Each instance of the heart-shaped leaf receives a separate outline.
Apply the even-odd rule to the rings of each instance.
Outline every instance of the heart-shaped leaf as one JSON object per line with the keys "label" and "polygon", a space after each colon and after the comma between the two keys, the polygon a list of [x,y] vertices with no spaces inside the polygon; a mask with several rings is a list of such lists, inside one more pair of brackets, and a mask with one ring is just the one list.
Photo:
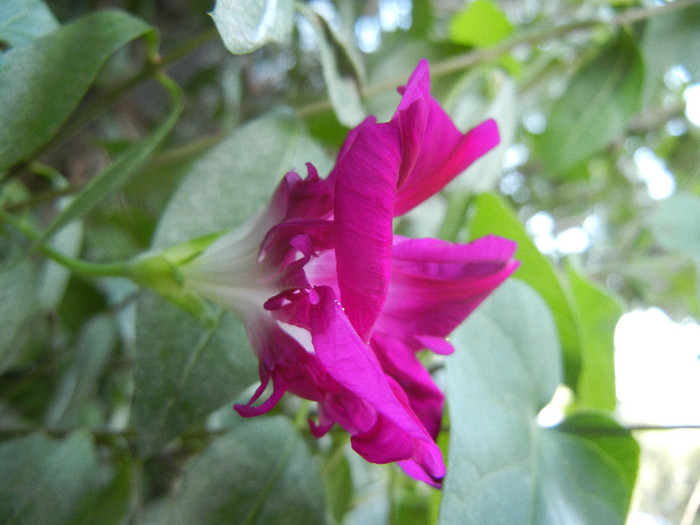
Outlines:
{"label": "heart-shaped leaf", "polygon": [[52,138],[78,104],[94,80],[105,61],[117,50],[129,42],[145,34],[153,34],[153,29],[141,20],[121,11],[99,11],[81,18],[77,21],[34,41],[29,45],[10,50],[3,55],[0,72],[0,173],[17,162],[24,159]]}
{"label": "heart-shaped leaf", "polygon": [[234,523],[252,525],[275,525],[281,523],[292,525],[325,524],[325,498],[319,469],[308,449],[287,418],[279,417],[263,417],[241,421],[230,431],[215,440],[186,470],[181,488],[173,497],[169,523],[206,525]]}
{"label": "heart-shaped leaf", "polygon": [[512,279],[499,288],[451,337],[457,352],[447,360],[447,395],[451,424],[448,469],[441,505],[440,524],[553,524],[624,524],[637,468],[638,447],[631,436],[604,415],[574,416],[559,427],[543,428],[537,422],[539,411],[548,403],[561,379],[561,361],[555,326],[546,303],[526,284]]}

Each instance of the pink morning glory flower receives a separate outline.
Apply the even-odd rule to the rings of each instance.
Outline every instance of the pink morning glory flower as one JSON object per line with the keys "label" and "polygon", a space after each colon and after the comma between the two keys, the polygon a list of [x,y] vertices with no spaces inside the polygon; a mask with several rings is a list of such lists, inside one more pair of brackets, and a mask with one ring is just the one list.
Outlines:
{"label": "pink morning glory flower", "polygon": [[[328,177],[322,179],[310,164],[305,178],[292,171],[281,181],[268,206],[241,229],[217,238],[200,256],[182,267],[186,286],[234,311],[246,325],[251,344],[259,359],[260,386],[246,405],[236,405],[236,410],[245,417],[262,414],[274,407],[286,391],[318,403],[318,419],[309,423],[312,433],[320,438],[336,423],[350,433],[352,448],[371,463],[397,462],[410,476],[439,487],[446,471],[437,440],[445,398],[415,354],[425,348],[444,355],[453,350],[446,338],[516,267],[514,242],[491,235],[464,245],[433,239],[410,239],[393,234],[393,220],[427,199],[499,142],[496,124],[488,120],[463,135],[431,96],[427,61],[421,61],[401,92],[403,97],[391,121],[380,124],[370,117],[350,132]],[[268,388],[272,394],[259,402]]]}

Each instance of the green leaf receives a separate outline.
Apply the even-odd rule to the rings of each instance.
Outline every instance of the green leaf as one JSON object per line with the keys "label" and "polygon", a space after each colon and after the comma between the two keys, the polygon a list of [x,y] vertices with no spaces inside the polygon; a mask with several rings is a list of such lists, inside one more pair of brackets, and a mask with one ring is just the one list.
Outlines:
{"label": "green leaf", "polygon": [[661,202],[652,216],[651,226],[657,241],[664,249],[684,253],[700,263],[700,197],[687,193],[679,193]]}
{"label": "green leaf", "polygon": [[304,175],[306,162],[312,162],[322,176],[332,168],[332,162],[321,148],[308,138],[301,123],[291,114],[285,111],[276,111],[246,124],[227,137],[195,163],[173,196],[157,228],[154,243],[156,248],[162,248],[181,243],[200,236],[234,228],[240,225],[265,205],[286,172],[293,169]]}
{"label": "green leaf", "polygon": [[12,48],[18,48],[29,44],[33,41],[58,29],[60,25],[50,10],[42,0],[4,0],[0,7],[0,42],[4,42]]}
{"label": "green leaf", "polygon": [[627,499],[633,490],[638,473],[640,448],[636,441],[632,438],[629,430],[622,427],[607,415],[592,411],[582,411],[570,415],[555,428],[559,431],[568,433],[586,439],[587,446],[598,448],[601,456],[607,456],[615,466],[616,473],[615,477],[619,479],[619,485],[625,488]]}
{"label": "green leaf", "polygon": [[537,423],[538,413],[550,399],[561,379],[561,364],[555,325],[546,304],[529,286],[511,279],[497,290],[451,337],[457,351],[446,363],[447,397],[451,423],[448,468],[441,505],[439,524],[534,524],[589,523],[624,524],[636,470],[637,444],[609,419],[597,416],[586,419],[587,425],[566,425],[560,428],[542,428]]}
{"label": "green leaf", "polygon": [[94,498],[84,501],[78,514],[71,525],[119,525],[125,522],[132,504],[133,487],[137,482],[134,471],[138,469],[130,458],[120,458],[119,462],[109,480],[100,489]]}
{"label": "green leaf", "polygon": [[429,489],[424,484],[418,484],[413,480],[400,471],[394,470],[392,473],[396,479],[392,480],[391,492],[389,496],[391,505],[389,525],[420,524],[428,525],[436,522],[437,512],[433,517],[431,506],[431,500],[436,491]]}
{"label": "green leaf", "polygon": [[615,299],[603,290],[577,273],[571,266],[567,265],[567,275],[569,283],[580,336],[581,350],[581,371],[576,391],[576,407],[613,411],[617,401],[615,385],[614,352],[614,333],[617,322],[624,312],[622,305]]}
{"label": "green leaf", "polygon": [[679,193],[661,202],[651,218],[651,227],[658,244],[667,250],[682,253],[690,257],[696,266],[697,272],[695,280],[697,296],[700,298],[700,261],[700,198],[692,194],[686,193]]}
{"label": "green leaf", "polygon": [[476,201],[477,212],[470,225],[469,235],[471,240],[491,233],[511,239],[519,243],[515,258],[522,263],[514,275],[532,286],[542,297],[548,305],[555,320],[563,354],[565,383],[576,392],[579,379],[581,363],[578,328],[569,300],[557,274],[548,259],[541,254],[527,234],[522,224],[505,203],[493,194],[481,194]]}
{"label": "green leaf", "polygon": [[0,523],[39,523],[46,525],[72,523],[81,503],[93,495],[98,488],[97,481],[97,452],[88,433],[76,433],[63,440],[55,440],[38,433],[0,444],[0,464],[2,468],[0,479]]}
{"label": "green leaf", "polygon": [[235,54],[249,53],[271,42],[287,43],[290,39],[294,23],[294,8],[292,0],[217,0],[214,9],[211,14],[220,35],[227,49]]}
{"label": "green leaf", "polygon": [[[257,361],[249,346],[244,327],[233,315],[223,314],[213,327],[206,328],[189,315],[159,298],[146,294],[139,301],[137,312],[136,343],[136,387],[132,424],[138,429],[141,454],[148,455],[214,410],[230,402],[257,379]],[[251,122],[237,130],[196,162],[173,196],[159,224],[154,241],[155,248],[163,248],[207,234],[235,228],[264,206],[284,174],[292,168],[303,169],[305,161],[313,161],[322,173],[331,166],[323,151],[306,136],[298,120],[285,113],[273,113]],[[262,136],[266,147],[260,147]]]}
{"label": "green leaf", "polygon": [[70,366],[63,375],[46,418],[47,426],[62,428],[69,428],[76,427],[86,424],[81,418],[87,405],[92,399],[97,390],[100,377],[109,363],[116,341],[116,330],[112,319],[105,316],[97,316],[86,322],[77,342]]}
{"label": "green leaf", "polygon": [[[690,315],[696,319],[700,318],[700,293],[698,275],[698,268],[692,259],[675,253],[667,253],[644,257],[630,258],[616,268],[629,287],[638,297],[641,304],[657,306],[663,310],[673,319],[681,319]],[[648,285],[653,282],[653,286]]]}
{"label": "green leaf", "polygon": [[149,136],[142,139],[132,146],[100,174],[91,180],[87,185],[66,207],[43,232],[37,244],[42,243],[52,235],[71,222],[81,218],[107,197],[123,188],[136,171],[153,152],[175,125],[184,107],[184,97],[180,88],[170,78],[160,75],[157,80],[166,88],[171,99],[172,106],[166,118]]}
{"label": "green leaf", "polygon": [[137,430],[139,455],[149,456],[186,430],[201,422],[204,417],[224,405],[231,404],[257,377],[257,362],[249,346],[244,326],[230,314],[222,314],[212,328],[203,327],[194,317],[157,296],[145,293],[139,299],[137,307],[135,369],[135,390],[132,411],[131,426]]}
{"label": "green leaf", "polygon": [[175,493],[168,523],[212,525],[216,524],[275,525],[280,523],[307,525],[326,523],[323,486],[317,464],[302,440],[288,420],[279,416],[243,420],[233,429],[213,442],[186,470],[180,490]]}
{"label": "green leaf", "polygon": [[663,76],[671,67],[683,64],[696,83],[700,78],[700,55],[696,51],[700,46],[700,33],[697,28],[700,23],[700,5],[689,5],[681,9],[675,10],[651,17],[647,22],[641,42],[640,50],[644,58],[645,66],[645,73],[644,98],[646,103],[654,103],[654,97],[663,86]]}
{"label": "green leaf", "polygon": [[513,28],[503,11],[495,4],[489,0],[476,0],[469,3],[450,20],[449,29],[450,40],[459,44],[477,47],[489,47],[499,43],[513,33]]}
{"label": "green leaf", "polygon": [[351,128],[360,123],[367,115],[360,98],[360,82],[361,74],[356,63],[346,45],[341,40],[324,18],[307,8],[300,6],[301,11],[311,24],[318,38],[322,69],[330,100],[339,122]]}
{"label": "green leaf", "polygon": [[154,38],[153,29],[142,21],[121,11],[101,11],[86,16],[23,47],[5,52],[0,73],[0,173],[17,162],[26,158],[53,137],[63,123],[74,110],[108,57],[127,43],[144,34]]}
{"label": "green leaf", "polygon": [[432,0],[412,0],[412,23],[408,31],[411,37],[416,37],[428,41],[431,37],[431,32],[433,28],[434,20],[434,8]]}
{"label": "green leaf", "polygon": [[627,124],[640,108],[644,70],[635,41],[624,31],[620,37],[601,50],[597,58],[585,64],[576,72],[563,96],[555,102],[548,117],[547,129],[535,138],[536,151],[545,165],[545,170],[552,176],[557,176],[606,147],[625,132]]}
{"label": "green leaf", "polygon": [[26,260],[7,269],[0,268],[0,373],[10,367],[19,359],[24,348],[24,342],[29,338],[31,331],[30,323],[34,314],[38,310],[37,292],[37,274],[30,261]]}

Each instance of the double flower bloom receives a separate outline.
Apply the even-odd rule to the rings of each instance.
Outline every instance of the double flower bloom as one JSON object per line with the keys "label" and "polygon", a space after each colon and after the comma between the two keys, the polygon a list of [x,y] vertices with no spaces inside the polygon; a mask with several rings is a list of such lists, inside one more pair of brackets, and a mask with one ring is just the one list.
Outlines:
{"label": "double flower bloom", "polygon": [[[495,121],[486,121],[463,135],[431,96],[427,61],[421,61],[409,80],[392,120],[378,124],[372,116],[351,130],[327,179],[321,178],[309,163],[306,179],[292,171],[283,178],[266,209],[241,228],[218,238],[199,256],[182,267],[186,287],[229,308],[242,319],[259,360],[260,385],[248,404],[234,407],[243,416],[256,416],[272,409],[286,391],[318,403],[318,422],[310,421],[311,433],[320,438],[336,423],[349,432],[354,450],[373,463],[397,462],[410,476],[439,487],[445,474],[444,460],[435,440],[440,429],[444,397],[415,353],[425,348],[444,355],[454,350],[446,338],[518,265],[512,258],[516,243],[490,235],[465,245],[434,239],[411,239],[393,234],[393,220],[423,202],[499,142]],[[272,393],[266,400],[256,404],[271,383]]]}

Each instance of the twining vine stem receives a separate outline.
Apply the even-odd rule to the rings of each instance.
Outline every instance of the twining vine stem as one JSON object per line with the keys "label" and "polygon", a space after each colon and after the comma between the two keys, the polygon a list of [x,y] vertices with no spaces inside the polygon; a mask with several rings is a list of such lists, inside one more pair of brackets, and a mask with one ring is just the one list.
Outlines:
{"label": "twining vine stem", "polygon": [[[597,17],[574,21],[541,29],[539,28],[524,32],[494,47],[479,49],[431,63],[431,77],[436,78],[470,68],[496,59],[523,45],[536,45],[578,30],[590,28],[601,25],[614,26],[621,26],[644,20],[668,12],[687,8],[700,2],[700,0],[679,0],[659,6],[630,9],[607,18],[603,17]],[[395,77],[364,88],[360,91],[364,98],[395,89],[395,87],[406,80],[402,77]],[[303,118],[318,114],[331,108],[330,99],[326,99],[297,108],[297,114]]]}

